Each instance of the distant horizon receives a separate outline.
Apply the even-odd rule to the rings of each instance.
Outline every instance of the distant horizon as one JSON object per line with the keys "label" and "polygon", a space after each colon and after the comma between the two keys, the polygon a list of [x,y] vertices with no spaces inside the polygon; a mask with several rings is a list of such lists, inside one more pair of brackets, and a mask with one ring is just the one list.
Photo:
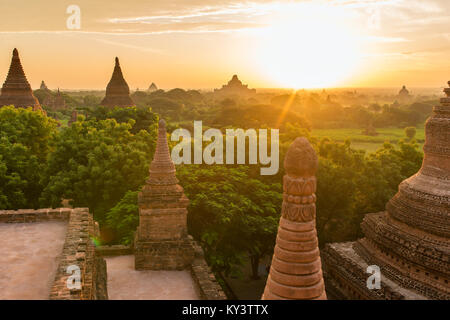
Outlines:
{"label": "distant horizon", "polygon": [[18,47],[25,72],[33,88],[38,87],[42,79],[51,87],[104,89],[110,78],[114,65],[114,57],[119,57],[125,78],[131,88],[147,88],[152,81],[162,88],[219,88],[237,71],[242,82],[253,88],[395,88],[405,85],[411,88],[440,88],[446,84],[450,75],[450,1],[446,0],[374,0],[356,1],[350,0],[328,1],[253,0],[249,2],[233,0],[151,0],[131,0],[124,2],[77,0],[75,4],[68,0],[57,1],[49,0],[32,1],[17,0],[0,5],[2,16],[0,24],[0,82],[6,77],[13,47]]}

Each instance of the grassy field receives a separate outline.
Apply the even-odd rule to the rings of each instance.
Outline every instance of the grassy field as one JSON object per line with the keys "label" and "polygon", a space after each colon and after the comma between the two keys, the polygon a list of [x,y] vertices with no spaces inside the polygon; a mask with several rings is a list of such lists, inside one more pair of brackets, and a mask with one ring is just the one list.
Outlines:
{"label": "grassy field", "polygon": [[[377,128],[378,136],[367,136],[362,133],[362,129],[312,129],[312,136],[321,139],[327,137],[336,141],[343,142],[348,139],[350,139],[352,147],[356,149],[362,149],[372,153],[382,146],[385,141],[388,141],[396,145],[400,139],[405,139],[406,137],[404,129],[398,128]],[[424,126],[417,128],[417,132],[415,138],[422,148],[425,138]]]}

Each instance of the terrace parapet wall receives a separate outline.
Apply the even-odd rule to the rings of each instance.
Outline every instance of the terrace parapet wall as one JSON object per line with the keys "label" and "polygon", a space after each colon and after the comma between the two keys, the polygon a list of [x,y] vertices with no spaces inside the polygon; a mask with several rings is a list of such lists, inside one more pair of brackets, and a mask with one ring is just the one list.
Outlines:
{"label": "terrace parapet wall", "polygon": [[[69,208],[49,208],[35,210],[31,209],[9,210],[0,210],[0,223],[28,223],[54,221],[66,221],[68,225],[62,253],[59,257],[58,267],[54,281],[50,292],[49,299],[54,300],[86,300],[107,299],[107,285],[106,262],[100,255],[96,254],[95,247],[93,240],[99,236],[98,229],[98,225],[93,219],[88,208],[77,208],[73,209]],[[74,273],[67,273],[67,267],[72,265],[79,267],[81,282],[81,288],[72,290],[68,288],[67,281]]]}

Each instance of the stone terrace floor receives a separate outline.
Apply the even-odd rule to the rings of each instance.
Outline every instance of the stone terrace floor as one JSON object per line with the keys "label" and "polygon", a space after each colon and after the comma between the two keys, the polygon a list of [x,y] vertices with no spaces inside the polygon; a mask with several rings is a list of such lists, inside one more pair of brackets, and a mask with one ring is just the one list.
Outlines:
{"label": "stone terrace floor", "polygon": [[35,223],[0,223],[0,300],[19,299],[30,299],[35,300],[48,299],[58,265],[58,257],[62,251],[67,227],[67,223],[63,222],[37,222]]}
{"label": "stone terrace floor", "polygon": [[195,288],[193,280],[189,271],[136,271],[134,268],[134,255],[125,255],[127,256],[105,257],[107,263],[108,289],[108,295],[110,300],[198,300],[199,298]]}

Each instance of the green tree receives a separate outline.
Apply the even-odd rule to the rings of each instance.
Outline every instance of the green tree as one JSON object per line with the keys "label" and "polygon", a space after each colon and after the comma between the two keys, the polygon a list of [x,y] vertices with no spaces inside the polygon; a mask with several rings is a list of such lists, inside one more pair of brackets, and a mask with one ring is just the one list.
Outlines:
{"label": "green tree", "polygon": [[55,151],[50,155],[46,172],[47,182],[41,200],[44,205],[59,206],[62,198],[72,199],[75,206],[82,207],[89,207],[100,224],[104,222],[106,212],[116,204],[125,194],[129,190],[137,190],[144,182],[148,174],[148,167],[154,150],[156,133],[153,126],[152,134],[143,130],[136,134],[130,132],[135,120],[131,120],[127,123],[117,123],[115,119],[86,121],[81,117],[70,127],[62,129],[54,144]]}
{"label": "green tree", "polygon": [[139,224],[139,208],[137,203],[138,199],[138,191],[128,191],[120,201],[112,208],[107,212],[107,224],[111,229],[115,231],[115,237],[119,243],[128,244],[133,243],[133,236]]}
{"label": "green tree", "polygon": [[42,174],[46,165],[46,159],[51,150],[50,144],[56,134],[56,121],[47,117],[42,113],[33,111],[31,109],[17,108],[12,106],[0,108],[0,209],[38,208],[40,195],[45,185],[42,181]]}
{"label": "green tree", "polygon": [[248,167],[205,166],[189,165],[190,166],[179,166],[177,175],[190,201],[188,220],[189,232],[202,243],[208,261],[215,271],[224,272],[228,274],[236,270],[232,267],[242,264],[244,258],[249,258],[251,262],[253,271],[253,277],[258,278],[257,267],[261,258],[273,250],[281,205],[281,184],[266,184],[256,179],[250,178]]}
{"label": "green tree", "polygon": [[414,127],[406,127],[405,130],[405,134],[409,140],[411,140],[415,137],[416,133],[416,128]]}

